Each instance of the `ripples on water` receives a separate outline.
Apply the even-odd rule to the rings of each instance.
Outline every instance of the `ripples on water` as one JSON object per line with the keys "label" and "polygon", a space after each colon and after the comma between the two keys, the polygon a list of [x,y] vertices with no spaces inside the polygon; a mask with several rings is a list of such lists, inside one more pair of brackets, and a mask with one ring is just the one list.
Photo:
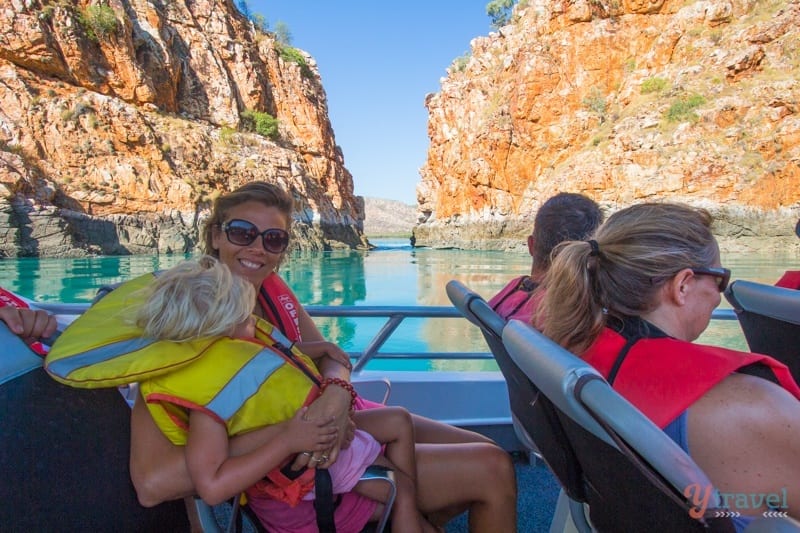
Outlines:
{"label": "ripples on water", "polygon": [[[308,253],[294,253],[282,268],[281,273],[304,304],[311,305],[406,305],[450,306],[444,287],[450,279],[457,279],[487,298],[499,290],[510,277],[529,273],[530,258],[525,254],[511,252],[411,249],[405,239],[374,240],[379,248],[371,251],[343,251]],[[169,268],[186,257],[171,255],[155,256],[129,256],[70,259],[0,259],[0,285],[26,297],[41,301],[90,302],[99,286],[123,281],[154,270]],[[384,348],[385,352],[464,351],[487,351],[478,329],[459,319],[407,319]],[[723,257],[723,264],[732,270],[732,279],[743,279],[772,284],[787,269],[797,269],[800,259],[795,256],[729,255]],[[355,320],[343,319],[317,319],[324,334],[350,351],[361,351],[384,323],[384,319]],[[482,370],[496,368],[491,361],[432,362],[420,361],[371,363],[370,370],[388,366],[392,368]],[[699,341],[746,350],[746,345],[736,322],[714,321]],[[724,299],[720,307],[730,307]]]}

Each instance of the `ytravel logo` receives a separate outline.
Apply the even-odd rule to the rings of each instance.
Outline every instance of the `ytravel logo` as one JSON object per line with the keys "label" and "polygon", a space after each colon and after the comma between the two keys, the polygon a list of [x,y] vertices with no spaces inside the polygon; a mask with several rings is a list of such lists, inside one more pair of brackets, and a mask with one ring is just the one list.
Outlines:
{"label": "ytravel logo", "polygon": [[[765,517],[783,517],[788,516],[787,489],[783,487],[779,492],[773,493],[718,493],[720,498],[720,509],[714,512],[716,517],[737,517],[742,515],[741,511],[760,509],[765,506],[770,509],[761,513]],[[713,489],[710,485],[691,484],[685,488],[683,495],[689,499],[693,506],[689,511],[689,515],[696,520],[706,515]]]}

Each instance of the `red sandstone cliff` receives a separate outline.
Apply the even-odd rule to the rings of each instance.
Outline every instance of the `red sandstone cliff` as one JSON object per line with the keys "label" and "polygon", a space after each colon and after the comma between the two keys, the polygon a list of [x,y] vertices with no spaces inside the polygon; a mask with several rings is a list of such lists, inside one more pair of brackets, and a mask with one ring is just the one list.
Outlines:
{"label": "red sandstone cliff", "polygon": [[[326,97],[313,60],[306,55],[307,66],[281,56],[272,35],[257,30],[226,0],[152,2],[145,0],[76,1],[44,0],[0,0],[0,255],[80,255],[86,253],[147,253],[191,250],[196,244],[198,226],[216,194],[253,180],[275,181],[292,191],[299,205],[296,232],[306,247],[362,245],[363,199],[353,196],[353,184],[328,120]],[[238,131],[245,110],[265,112],[278,119],[279,129],[276,139]],[[111,8],[116,24],[93,27],[88,6]]]}
{"label": "red sandstone cliff", "polygon": [[760,236],[785,236],[787,244],[798,247],[792,233],[800,208],[800,1],[703,0],[531,0],[517,10],[513,22],[487,37],[473,39],[470,58],[463,69],[454,63],[438,94],[428,96],[430,148],[417,193],[422,225],[416,228],[417,244],[471,247],[501,247],[516,243],[530,230],[531,216],[543,201],[557,191],[584,192],[611,210],[638,201],[669,198],[708,207],[720,217],[717,229],[727,247],[758,248]]}

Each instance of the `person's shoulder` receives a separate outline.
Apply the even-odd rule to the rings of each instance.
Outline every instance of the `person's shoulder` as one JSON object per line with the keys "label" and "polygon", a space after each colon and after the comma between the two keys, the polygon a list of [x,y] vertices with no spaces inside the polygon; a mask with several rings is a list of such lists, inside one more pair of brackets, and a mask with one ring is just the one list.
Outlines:
{"label": "person's shoulder", "polygon": [[490,306],[494,306],[497,302],[505,296],[516,290],[524,279],[528,278],[528,276],[519,276],[512,279],[499,291],[492,297],[489,301]]}
{"label": "person's shoulder", "polygon": [[727,417],[750,426],[772,425],[782,419],[793,420],[800,419],[800,402],[789,391],[767,379],[751,375],[739,373],[733,373],[707,392],[701,399],[698,404],[707,408],[712,416]]}

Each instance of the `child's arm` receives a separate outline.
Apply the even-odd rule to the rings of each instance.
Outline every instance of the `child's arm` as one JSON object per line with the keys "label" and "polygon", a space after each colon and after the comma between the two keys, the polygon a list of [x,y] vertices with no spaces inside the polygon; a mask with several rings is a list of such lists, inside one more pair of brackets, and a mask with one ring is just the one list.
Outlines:
{"label": "child's arm", "polygon": [[327,341],[307,341],[295,343],[295,346],[312,359],[317,362],[326,357],[342,365],[348,370],[352,369],[352,365],[348,354],[335,344]]}
{"label": "child's arm", "polygon": [[190,476],[199,496],[210,505],[216,505],[237,494],[263,478],[265,474],[277,467],[290,455],[304,451],[319,451],[327,449],[336,437],[336,431],[328,421],[319,422],[303,419],[306,407],[297,412],[291,420],[281,424],[283,430],[268,442],[252,451],[236,457],[229,457],[229,445],[226,427],[203,412],[194,410],[190,413],[190,427],[186,450],[186,460]]}

